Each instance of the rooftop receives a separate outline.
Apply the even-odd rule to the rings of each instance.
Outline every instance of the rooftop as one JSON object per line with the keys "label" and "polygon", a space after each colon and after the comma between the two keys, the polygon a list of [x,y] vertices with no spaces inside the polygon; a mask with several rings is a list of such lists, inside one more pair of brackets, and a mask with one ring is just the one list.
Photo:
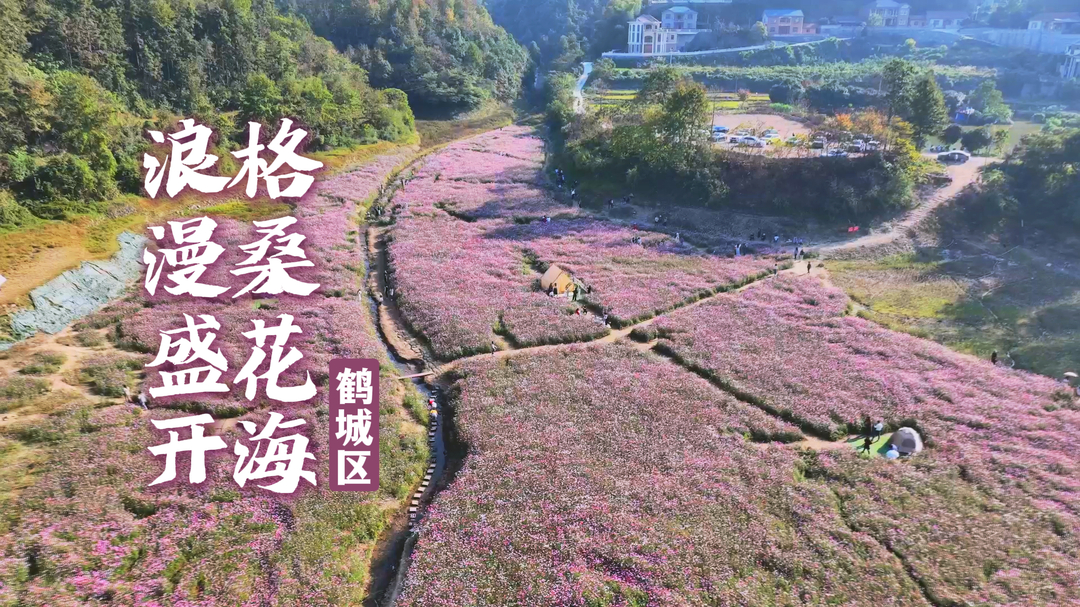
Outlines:
{"label": "rooftop", "polygon": [[679,14],[695,13],[697,12],[685,6],[676,6],[671,8],[664,11],[665,13],[669,12]]}
{"label": "rooftop", "polygon": [[879,8],[883,9],[890,8],[899,8],[905,6],[910,6],[905,3],[898,2],[894,0],[875,0],[866,5],[866,8]]}
{"label": "rooftop", "polygon": [[764,16],[769,17],[792,16],[803,16],[803,11],[795,9],[769,9],[764,11]]}

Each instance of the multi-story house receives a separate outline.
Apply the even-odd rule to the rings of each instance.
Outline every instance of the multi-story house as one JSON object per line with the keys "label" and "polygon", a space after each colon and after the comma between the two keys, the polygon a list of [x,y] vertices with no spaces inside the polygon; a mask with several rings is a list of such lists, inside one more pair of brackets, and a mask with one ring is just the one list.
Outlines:
{"label": "multi-story house", "polygon": [[770,35],[790,35],[808,33],[804,31],[804,16],[803,11],[791,9],[771,9],[763,11],[762,21]]}
{"label": "multi-story house", "polygon": [[910,5],[892,0],[875,0],[864,6],[860,14],[864,21],[868,22],[872,22],[875,16],[880,18],[882,27],[909,27]]}
{"label": "multi-story house", "polygon": [[628,24],[628,52],[635,54],[662,54],[679,52],[702,30],[697,27],[697,12],[685,6],[676,6],[663,11],[660,20],[650,15],[641,15]]}

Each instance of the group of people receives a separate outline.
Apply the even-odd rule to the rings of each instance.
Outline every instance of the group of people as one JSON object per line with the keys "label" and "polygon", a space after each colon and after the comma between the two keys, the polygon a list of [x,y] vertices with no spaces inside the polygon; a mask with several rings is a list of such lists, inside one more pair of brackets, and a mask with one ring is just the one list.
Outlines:
{"label": "group of people", "polygon": [[[870,416],[865,416],[863,424],[863,429],[862,434],[864,438],[863,443],[859,450],[860,453],[870,453],[874,442],[880,438],[884,432],[884,425],[883,420],[878,420],[877,423],[872,423]],[[889,459],[894,459],[900,455],[894,445],[890,444],[889,449],[886,455]],[[891,455],[895,453],[895,456]]]}

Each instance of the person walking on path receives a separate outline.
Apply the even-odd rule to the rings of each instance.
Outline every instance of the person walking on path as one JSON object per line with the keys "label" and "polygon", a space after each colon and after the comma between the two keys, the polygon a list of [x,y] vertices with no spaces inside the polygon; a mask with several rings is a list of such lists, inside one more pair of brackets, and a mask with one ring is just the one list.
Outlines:
{"label": "person walking on path", "polygon": [[492,357],[496,356],[497,349],[498,351],[497,344],[493,341],[492,340],[490,345],[491,349]]}
{"label": "person walking on path", "polygon": [[811,272],[812,268],[812,262],[808,261],[807,264],[807,270],[808,276]]}

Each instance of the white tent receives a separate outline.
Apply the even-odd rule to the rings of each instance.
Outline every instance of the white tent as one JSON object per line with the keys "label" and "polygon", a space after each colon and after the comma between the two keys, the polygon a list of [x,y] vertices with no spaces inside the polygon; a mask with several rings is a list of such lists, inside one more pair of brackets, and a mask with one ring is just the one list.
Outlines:
{"label": "white tent", "polygon": [[895,446],[897,450],[902,454],[908,455],[920,452],[923,448],[923,443],[921,437],[914,429],[907,427],[902,427],[893,434],[889,442]]}

